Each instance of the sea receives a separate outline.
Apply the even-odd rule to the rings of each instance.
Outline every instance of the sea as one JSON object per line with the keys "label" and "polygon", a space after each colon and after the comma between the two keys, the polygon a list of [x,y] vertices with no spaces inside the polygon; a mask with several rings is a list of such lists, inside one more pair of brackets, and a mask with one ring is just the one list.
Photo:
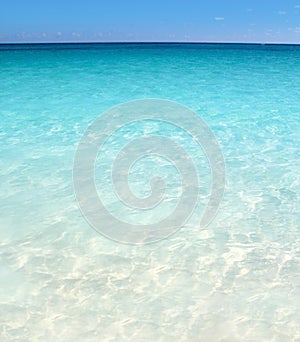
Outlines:
{"label": "sea", "polygon": [[[300,45],[142,43],[64,43],[58,44],[0,44],[0,341],[140,341],[283,342],[300,341]],[[157,172],[168,180],[167,203],[158,203],[151,215],[146,209],[123,211],[110,179],[108,161],[112,162],[123,145],[141,136],[162,136],[182,145],[194,162],[199,178],[199,203],[181,227],[171,234],[151,243],[124,242],[120,225],[120,239],[114,239],[93,228],[80,208],[74,187],[74,159],[82,137],[93,122],[105,114],[108,125],[110,109],[131,101],[148,99],[167,100],[189,109],[205,122],[217,140],[225,163],[225,189],[217,213],[208,226],[201,227],[201,216],[210,194],[212,184],[209,158],[190,136],[168,123],[152,120],[131,123],[108,138],[95,163],[95,182],[105,205],[112,214],[131,223],[147,224],[160,220],[176,208],[180,194],[180,178],[166,160],[160,161],[155,157],[134,164],[127,179],[136,197],[150,196],[149,179]],[[109,232],[109,222],[100,218],[100,224]],[[181,157],[175,153],[171,156],[175,161]]]}

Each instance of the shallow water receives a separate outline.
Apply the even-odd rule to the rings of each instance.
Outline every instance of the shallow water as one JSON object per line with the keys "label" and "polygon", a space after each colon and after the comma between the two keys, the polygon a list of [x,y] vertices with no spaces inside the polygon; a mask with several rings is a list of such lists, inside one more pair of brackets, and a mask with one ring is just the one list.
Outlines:
{"label": "shallow water", "polygon": [[[0,156],[0,208],[1,212],[0,233],[0,335],[2,341],[115,341],[172,341],[296,341],[300,341],[300,208],[300,46],[160,44],[68,44],[54,45],[0,46]],[[209,227],[200,230],[198,209],[183,228],[168,238],[154,244],[139,246],[124,245],[107,239],[93,230],[81,215],[73,192],[72,169],[75,149],[88,124],[104,111],[117,104],[139,98],[163,98],[179,102],[199,114],[210,126],[221,145],[226,165],[226,190],[218,215]],[[209,188],[209,170],[202,157],[178,131],[173,136],[182,142],[196,160],[203,183],[202,191],[204,200]],[[114,139],[107,149],[108,160],[125,135]],[[145,182],[133,173],[131,180],[136,191],[143,189]],[[146,126],[150,131],[165,129]],[[164,135],[171,135],[166,126]]]}

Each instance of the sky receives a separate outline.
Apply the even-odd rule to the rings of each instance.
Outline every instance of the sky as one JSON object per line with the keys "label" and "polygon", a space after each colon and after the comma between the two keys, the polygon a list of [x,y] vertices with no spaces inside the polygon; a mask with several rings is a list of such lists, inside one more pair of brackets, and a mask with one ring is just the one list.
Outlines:
{"label": "sky", "polygon": [[148,41],[210,42],[240,42],[283,43],[300,43],[300,0],[139,0],[10,0],[0,0],[0,43],[17,42],[97,42]]}

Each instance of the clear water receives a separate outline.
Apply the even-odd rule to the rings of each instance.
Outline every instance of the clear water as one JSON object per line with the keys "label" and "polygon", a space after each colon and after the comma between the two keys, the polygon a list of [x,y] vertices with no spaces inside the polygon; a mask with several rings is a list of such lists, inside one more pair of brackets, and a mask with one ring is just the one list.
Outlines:
{"label": "clear water", "polygon": [[[300,46],[227,45],[133,44],[0,46],[0,156],[0,211],[0,341],[284,341],[300,341],[300,150]],[[164,98],[179,102],[195,111],[210,125],[222,147],[227,169],[227,186],[219,214],[208,228],[199,231],[197,214],[182,229],[167,239],[151,245],[137,246],[118,244],[102,236],[89,227],[77,207],[72,186],[72,164],[77,143],[87,127],[97,116],[114,105],[137,98]]]}

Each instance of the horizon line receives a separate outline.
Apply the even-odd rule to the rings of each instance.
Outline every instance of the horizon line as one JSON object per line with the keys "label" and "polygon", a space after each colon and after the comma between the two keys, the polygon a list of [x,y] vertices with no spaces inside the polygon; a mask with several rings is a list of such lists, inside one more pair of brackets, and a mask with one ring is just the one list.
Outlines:
{"label": "horizon line", "polygon": [[113,44],[229,44],[227,45],[233,44],[256,45],[296,45],[300,46],[300,42],[256,42],[234,41],[40,41],[42,42],[34,41],[29,41],[27,42],[0,42],[0,46],[3,45],[23,45],[56,44]]}

